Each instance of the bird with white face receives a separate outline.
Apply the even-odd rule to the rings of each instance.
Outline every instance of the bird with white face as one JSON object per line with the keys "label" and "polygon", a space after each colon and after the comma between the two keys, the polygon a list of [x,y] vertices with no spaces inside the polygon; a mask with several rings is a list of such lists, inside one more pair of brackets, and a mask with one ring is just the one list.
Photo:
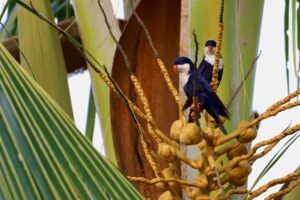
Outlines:
{"label": "bird with white face", "polygon": [[[201,73],[209,83],[210,83],[212,79],[212,75],[213,67],[215,61],[216,43],[214,40],[208,40],[205,45],[204,56],[198,68],[199,73]],[[222,78],[224,64],[223,63],[222,58],[220,58],[219,65],[218,78],[219,84]]]}
{"label": "bird with white face", "polygon": [[[187,99],[184,105],[183,110],[185,110],[190,107],[193,103],[193,95],[197,95],[199,103],[200,112],[206,110],[214,119],[216,123],[220,129],[223,133],[227,134],[226,130],[221,121],[219,115],[229,119],[229,112],[211,87],[209,83],[203,75],[197,70],[195,70],[194,64],[189,58],[185,57],[178,57],[174,63],[174,70],[178,71],[181,79],[182,77],[182,84],[184,88],[184,91],[187,97]],[[190,116],[189,118],[189,122],[193,122]],[[197,76],[197,81],[195,84],[195,76]],[[196,91],[194,90],[196,85]]]}

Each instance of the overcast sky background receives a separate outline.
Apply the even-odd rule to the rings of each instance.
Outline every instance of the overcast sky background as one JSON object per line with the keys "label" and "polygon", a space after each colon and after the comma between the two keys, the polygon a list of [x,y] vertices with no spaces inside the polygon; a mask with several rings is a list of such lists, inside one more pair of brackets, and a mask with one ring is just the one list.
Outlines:
{"label": "overcast sky background", "polygon": [[[285,73],[283,22],[284,10],[284,1],[265,0],[264,12],[259,50],[263,51],[257,63],[255,88],[253,105],[253,109],[261,113],[272,104],[279,100],[287,95]],[[75,121],[79,129],[84,133],[87,113],[87,104],[89,96],[90,78],[88,72],[83,73],[69,78],[70,90]],[[279,114],[278,116],[262,121],[258,135],[254,142],[254,144],[264,139],[270,138],[274,135],[279,133],[287,127],[291,123],[292,125],[300,122],[299,113],[299,108],[294,108],[293,110]],[[280,177],[295,170],[300,164],[299,160],[300,144],[299,139],[287,152],[284,156],[260,183],[258,186],[272,179]],[[269,160],[275,154],[276,150],[274,150],[268,155],[254,163],[252,172],[249,181],[250,186]],[[97,149],[102,150],[103,148],[98,121],[96,119],[95,137],[93,142]],[[271,192],[278,191],[279,187],[275,187],[267,191],[266,195],[261,195],[256,199],[261,199]],[[113,7],[122,7],[122,1],[115,0]],[[293,92],[296,88],[296,84],[293,84],[291,90]],[[117,16],[119,17],[123,15],[118,9]],[[1,5],[6,1],[0,0]],[[285,140],[281,144],[283,144]],[[278,149],[280,145],[276,149]]]}

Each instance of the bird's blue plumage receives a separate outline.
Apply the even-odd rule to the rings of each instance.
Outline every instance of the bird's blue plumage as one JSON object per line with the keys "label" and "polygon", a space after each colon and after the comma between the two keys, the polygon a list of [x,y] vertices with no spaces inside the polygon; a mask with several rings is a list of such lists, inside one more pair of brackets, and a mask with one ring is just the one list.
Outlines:
{"label": "bird's blue plumage", "polygon": [[198,100],[201,106],[201,109],[204,109],[213,117],[221,131],[226,134],[227,133],[220,119],[219,115],[220,115],[228,119],[229,119],[229,112],[211,87],[209,83],[206,79],[198,70],[195,72],[193,63],[189,58],[185,57],[181,57],[177,58],[174,64],[177,65],[182,65],[188,63],[190,67],[190,69],[188,75],[189,75],[187,83],[184,86],[184,91],[187,97],[187,99],[184,106],[184,110],[191,106],[193,102],[192,98],[194,95],[195,91],[194,89],[195,85],[195,81],[194,76],[197,75],[197,87],[196,94],[198,98]]}
{"label": "bird's blue plumage", "polygon": [[[198,70],[197,68],[198,73],[201,73],[209,83],[211,82],[212,78],[213,65],[208,62],[203,58],[203,59],[199,65]],[[222,78],[223,70],[224,69],[219,69],[218,74],[218,81],[220,82]]]}
{"label": "bird's blue plumage", "polygon": [[[205,44],[205,50],[204,56],[201,62],[198,67],[198,72],[202,74],[209,83],[211,82],[212,78],[213,65],[215,60],[215,55],[216,41],[212,40],[208,40]],[[220,82],[222,78],[223,71],[223,67],[220,67],[218,73],[218,81]],[[222,65],[221,62],[222,62],[220,58],[220,63],[218,64]]]}

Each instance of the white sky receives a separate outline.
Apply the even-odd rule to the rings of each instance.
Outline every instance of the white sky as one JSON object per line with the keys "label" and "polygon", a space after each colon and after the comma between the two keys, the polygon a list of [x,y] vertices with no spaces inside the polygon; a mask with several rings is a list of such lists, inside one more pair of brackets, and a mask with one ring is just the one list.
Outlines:
{"label": "white sky", "polygon": [[[254,99],[253,105],[254,109],[261,113],[272,104],[281,99],[287,95],[286,86],[285,58],[284,47],[284,7],[285,9],[284,1],[278,1],[266,0],[265,3],[263,20],[260,43],[260,50],[262,50],[262,54],[258,61],[256,76]],[[254,142],[254,144],[264,139],[267,139],[279,133],[287,127],[289,123],[296,124],[300,122],[299,117],[299,107],[280,114],[262,122],[257,137]],[[280,177],[295,170],[300,164],[300,160],[297,155],[300,150],[300,142],[298,139],[293,145],[265,177],[260,182],[259,186],[269,180]],[[250,185],[258,175],[276,151],[273,150],[270,155],[266,156],[254,163],[252,173],[250,177],[249,184]],[[271,192],[278,191],[279,187],[274,187],[274,189],[270,190],[265,194],[258,197],[261,199]],[[295,78],[292,79],[291,91],[296,90]],[[289,63],[290,70],[292,68],[291,62]],[[283,144],[285,140],[280,143]]]}

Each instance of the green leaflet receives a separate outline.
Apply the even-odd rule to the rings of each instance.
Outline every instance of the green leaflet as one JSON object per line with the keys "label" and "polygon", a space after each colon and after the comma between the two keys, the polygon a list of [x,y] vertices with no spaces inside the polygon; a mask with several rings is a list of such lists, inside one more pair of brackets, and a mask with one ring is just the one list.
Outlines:
{"label": "green leaflet", "polygon": [[91,143],[79,132],[70,118],[23,70],[13,59],[1,45],[0,48],[0,126],[1,130],[0,137],[0,162],[6,165],[0,165],[0,196],[4,199],[18,198],[23,199],[136,199],[143,199],[137,191],[128,181],[111,163],[107,161],[93,148]]}
{"label": "green leaflet", "polygon": [[292,3],[292,47],[293,63],[294,71],[296,78],[297,76],[297,52],[297,40],[296,36],[297,28],[297,13],[296,0],[292,0],[291,5]]}
{"label": "green leaflet", "polygon": [[[53,99],[71,116],[73,116],[67,78],[66,68],[62,50],[57,31],[21,6],[18,12],[18,27],[19,45],[29,63],[38,84],[42,86]],[[49,20],[54,22],[54,18],[49,1],[25,0],[25,4],[30,2],[33,6]],[[21,57],[21,64],[31,75],[31,71],[23,57]]]}
{"label": "green leaflet", "polygon": [[85,136],[91,141],[93,141],[94,129],[95,126],[96,110],[94,99],[93,92],[92,94],[92,89],[90,89],[90,93],[88,105],[87,119],[86,122]]}
{"label": "green leaflet", "polygon": [[286,68],[286,74],[287,84],[287,88],[288,94],[290,93],[289,76],[288,62],[289,56],[289,38],[288,34],[289,24],[289,4],[290,0],[285,0],[285,8],[284,25],[284,29],[285,45],[285,52]]}
{"label": "green leaflet", "polygon": [[[111,70],[113,59],[114,58],[116,45],[110,36],[104,21],[104,18],[98,6],[97,0],[90,1],[74,0],[74,8],[81,35],[83,46],[96,61],[105,65],[110,73]],[[91,69],[89,71],[91,76],[92,88],[97,112],[99,117],[101,128],[102,137],[104,142],[105,150],[108,159],[110,159],[113,163],[117,164],[113,143],[111,130],[110,111],[110,105],[109,94],[110,92],[107,86],[95,71]],[[101,1],[108,16],[109,23],[111,24],[111,29],[117,38],[119,38],[121,33],[116,19],[114,15],[110,1]]]}

